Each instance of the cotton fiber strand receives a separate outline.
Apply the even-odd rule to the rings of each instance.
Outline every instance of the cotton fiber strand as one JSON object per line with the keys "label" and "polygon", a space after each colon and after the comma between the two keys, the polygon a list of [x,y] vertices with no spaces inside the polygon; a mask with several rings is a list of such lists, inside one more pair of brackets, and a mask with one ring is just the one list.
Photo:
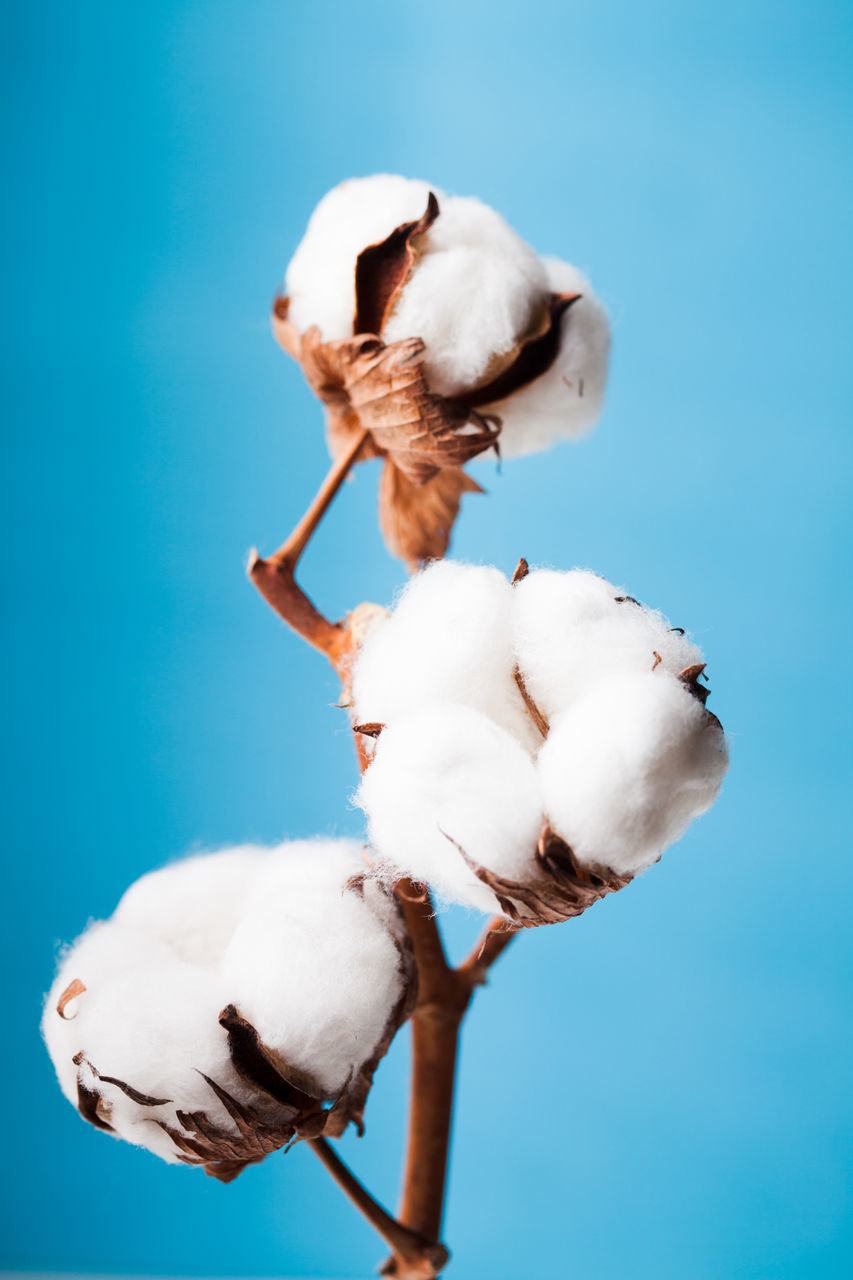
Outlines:
{"label": "cotton fiber strand", "polygon": [[283,1078],[309,1093],[322,1122],[320,1103],[351,1096],[351,1114],[358,1121],[373,1071],[403,1013],[410,974],[406,935],[396,903],[365,872],[359,844],[349,841],[300,841],[267,850],[249,846],[188,859],[143,877],[127,891],[111,920],[93,924],[65,955],[45,1006],[42,1029],[64,1093],[76,1105],[88,1096],[97,1120],[119,1135],[174,1162],[188,1154],[166,1130],[192,1138],[195,1112],[237,1138],[234,1118],[205,1077],[256,1114],[289,1123],[296,1112],[247,1075],[232,1055],[220,1015],[231,1005],[251,1027]]}

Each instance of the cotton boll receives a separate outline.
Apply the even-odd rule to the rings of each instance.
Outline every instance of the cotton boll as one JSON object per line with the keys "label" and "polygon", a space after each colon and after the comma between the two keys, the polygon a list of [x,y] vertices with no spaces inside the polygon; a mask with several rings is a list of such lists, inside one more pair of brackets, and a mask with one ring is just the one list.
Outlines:
{"label": "cotton boll", "polygon": [[269,858],[269,851],[252,846],[243,846],[216,853],[183,859],[141,877],[124,894],[113,916],[116,922],[139,929],[168,945],[184,960],[201,965],[216,966],[238,923],[249,884]]}
{"label": "cotton boll", "polygon": [[455,702],[480,710],[532,749],[538,738],[514,682],[511,637],[512,588],[503,573],[494,568],[438,560],[413,577],[399,599],[393,614],[369,635],[354,665],[352,686],[356,723],[392,723],[401,715],[437,704]]}
{"label": "cotton boll", "polygon": [[633,676],[620,676],[599,684],[554,722],[538,761],[546,814],[554,831],[568,843],[581,864],[606,866],[623,876],[637,873],[655,861],[669,844],[678,839],[692,819],[708,809],[717,795],[728,762],[725,741],[718,724],[676,678],[660,670]]}
{"label": "cotton boll", "polygon": [[314,210],[305,233],[287,269],[286,290],[290,298],[289,319],[300,333],[315,325],[319,326],[325,342],[352,337],[355,312],[355,269],[358,256],[367,247],[383,241],[397,226],[422,218],[431,191],[443,198],[438,189],[425,182],[384,174],[345,181],[328,192]]}
{"label": "cotton boll", "polygon": [[[340,1134],[349,1121],[359,1123],[374,1069],[407,1011],[411,972],[407,936],[400,911],[378,883],[366,882],[358,844],[347,841],[301,841],[266,850],[249,846],[191,859],[146,877],[126,893],[113,920],[92,926],[64,958],[44,1011],[43,1031],[64,1092],[88,1120],[173,1161],[187,1158],[224,1182],[295,1135]],[[319,1102],[342,1094],[335,1110],[324,1113]],[[235,1121],[232,1108],[249,1108]]]}
{"label": "cotton boll", "polygon": [[552,258],[543,258],[549,290],[561,293],[579,293],[583,295],[562,316],[560,345],[556,358],[547,370],[532,382],[504,400],[483,407],[482,413],[497,415],[501,419],[500,450],[503,457],[516,457],[551,447],[558,440],[578,437],[590,430],[600,415],[606,382],[609,353],[609,327],[606,314],[586,278],[571,264]]}
{"label": "cotton boll", "polygon": [[510,880],[524,880],[534,872],[534,853],[542,826],[542,809],[536,772],[529,754],[514,739],[481,714],[467,707],[446,705],[401,718],[381,733],[373,761],[363,777],[357,800],[367,814],[372,845],[384,863],[400,873],[430,884],[442,897],[487,911],[499,910],[496,896],[477,879],[460,852],[458,845],[472,861]]}
{"label": "cotton boll", "polygon": [[550,721],[599,680],[630,672],[641,674],[657,666],[674,674],[702,661],[701,651],[687,636],[672,628],[667,618],[634,602],[624,590],[587,571],[575,570],[565,573],[537,569],[514,586],[513,651],[531,697]]}
{"label": "cotton boll", "polygon": [[548,297],[546,272],[538,257],[495,211],[473,198],[453,197],[440,201],[440,214],[422,240],[415,268],[400,294],[382,335],[389,343],[416,335],[426,343],[425,368],[428,385],[436,393],[449,396],[473,389],[497,375],[522,341],[543,321]]}
{"label": "cotton boll", "polygon": [[[233,1130],[233,1121],[199,1072],[213,1078],[244,1102],[252,1095],[238,1079],[231,1064],[225,1033],[217,1021],[225,1000],[221,979],[207,970],[178,961],[169,949],[128,928],[110,922],[95,924],[66,955],[45,1005],[42,1030],[64,1094],[76,1106],[78,1099],[78,1075],[103,1098],[99,1111],[118,1136],[152,1151],[171,1163],[180,1160],[179,1148],[156,1122],[159,1118],[180,1132],[177,1110],[203,1110],[225,1129]],[[162,1100],[159,1105],[144,1105],[101,1076],[119,1079],[150,1098]],[[75,978],[86,986],[66,1007],[64,1018],[56,1011],[61,995]]]}
{"label": "cotton boll", "polygon": [[391,904],[386,902],[374,910],[378,886],[347,888],[347,881],[364,868],[355,845],[303,842],[289,846],[253,885],[243,918],[223,958],[223,973],[232,1001],[257,1030],[264,1043],[281,1055],[288,1067],[316,1082],[326,1098],[336,1098],[380,1041],[403,991],[400,954],[389,928]]}

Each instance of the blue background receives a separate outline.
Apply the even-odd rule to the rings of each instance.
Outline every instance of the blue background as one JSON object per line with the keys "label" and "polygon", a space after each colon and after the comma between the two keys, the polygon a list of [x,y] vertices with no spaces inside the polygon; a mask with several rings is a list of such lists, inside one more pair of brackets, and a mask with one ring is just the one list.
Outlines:
{"label": "blue background", "polygon": [[[57,944],[112,908],[129,880],[181,851],[251,838],[359,832],[353,754],[329,671],[268,612],[242,575],[248,547],[274,548],[300,513],[327,467],[319,408],[268,333],[268,305],[314,202],[343,176],[399,171],[492,202],[536,248],[569,257],[588,270],[610,311],[615,337],[610,396],[600,430],[581,445],[479,472],[491,496],[466,500],[454,553],[511,569],[518,558],[595,567],[692,628],[708,652],[714,707],[732,734],[733,768],[718,806],[644,879],[574,923],[525,935],[500,964],[466,1024],[446,1234],[459,1278],[571,1275],[583,1280],[844,1276],[851,1261],[850,807],[844,792],[850,713],[848,577],[850,248],[851,6],[831,3],[363,3],[11,4],[3,75],[10,193],[3,206],[7,302],[2,350],[8,485],[3,511],[6,843],[3,1266],[155,1274],[365,1276],[384,1251],[304,1148],[269,1160],[228,1188],[106,1138],[83,1125],[59,1094],[36,1027]],[[379,543],[372,464],[346,490],[306,556],[302,579],[333,616],[366,598],[387,602],[403,575]],[[347,1156],[380,1196],[395,1200],[409,1054],[404,1035],[379,1073],[364,1141],[346,1140]],[[461,954],[478,925],[462,913],[448,923],[452,948]]]}

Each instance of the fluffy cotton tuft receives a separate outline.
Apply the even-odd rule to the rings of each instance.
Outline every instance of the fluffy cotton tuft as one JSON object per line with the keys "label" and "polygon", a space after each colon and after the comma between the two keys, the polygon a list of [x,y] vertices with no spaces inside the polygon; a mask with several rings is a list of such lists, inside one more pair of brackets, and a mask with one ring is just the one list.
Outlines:
{"label": "fluffy cotton tuft", "polygon": [[290,301],[289,318],[299,332],[305,332],[310,326],[317,326],[326,342],[352,337],[355,311],[355,268],[358,255],[367,247],[382,241],[399,225],[419,219],[423,215],[431,190],[442,200],[442,193],[428,183],[392,175],[384,174],[344,181],[326,194],[312,213],[305,233],[287,269],[286,288]]}
{"label": "fluffy cotton tuft", "polygon": [[482,714],[467,707],[450,704],[399,719],[381,734],[373,762],[365,773],[358,799],[368,815],[371,843],[400,872],[432,885],[443,899],[466,902],[487,912],[499,909],[495,895],[475,875],[467,859],[512,880],[524,876],[543,821],[537,774],[531,757],[515,739]]}
{"label": "fluffy cotton tuft", "polygon": [[529,575],[514,587],[513,650],[531,696],[549,719],[568,707],[597,681],[628,672],[644,673],[655,664],[674,674],[702,661],[701,651],[680,628],[673,628],[668,618],[639,604],[623,589],[588,571],[576,570],[566,573],[542,569]]}
{"label": "fluffy cotton tuft", "polygon": [[147,875],[128,890],[111,920],[94,924],[64,956],[44,1009],[43,1033],[64,1094],[92,1121],[172,1162],[194,1156],[181,1141],[192,1135],[195,1113],[237,1138],[240,1131],[229,1108],[206,1078],[263,1119],[290,1122],[294,1116],[233,1061],[220,1015],[230,1005],[254,1028],[276,1068],[320,1103],[354,1090],[356,1120],[374,1068],[405,1001],[408,977],[404,930],[396,908],[380,885],[365,878],[358,844],[347,841],[301,841],[268,850],[246,847],[193,858]]}
{"label": "fluffy cotton tuft", "polygon": [[561,293],[578,293],[582,295],[562,316],[558,353],[554,362],[532,382],[503,400],[484,406],[481,412],[496,415],[501,419],[500,450],[503,457],[515,457],[550,448],[557,441],[581,437],[594,426],[601,413],[608,369],[610,340],[607,316],[585,276],[572,264],[547,257],[543,260],[549,289]]}
{"label": "fluffy cotton tuft", "polygon": [[493,209],[472,198],[451,197],[440,204],[440,214],[425,236],[423,250],[382,335],[390,342],[417,335],[426,343],[425,369],[430,390],[449,397],[475,388],[498,374],[519,343],[543,321],[548,295],[547,275],[538,257]]}
{"label": "fluffy cotton tuft", "polygon": [[655,862],[666,847],[679,838],[691,821],[712,806],[728,763],[724,740],[715,721],[679,681],[660,669],[639,675],[623,675],[599,683],[555,721],[539,756],[539,772],[547,812],[553,829],[567,842],[582,862],[602,864],[623,875],[633,875]]}
{"label": "fluffy cotton tuft", "polygon": [[393,613],[375,627],[362,648],[353,672],[352,692],[357,723],[393,723],[399,716],[440,703],[459,703],[482,712],[530,747],[536,743],[535,729],[520,700],[513,676],[512,621],[513,587],[498,569],[443,560],[433,563],[413,578],[400,595]]}
{"label": "fluffy cotton tuft", "polygon": [[[372,844],[385,866],[433,885],[443,897],[483,909],[499,909],[522,923],[537,923],[574,914],[592,899],[650,865],[716,797],[728,759],[719,722],[705,710],[701,651],[682,631],[602,578],[585,571],[536,570],[512,585],[494,569],[440,562],[413,578],[392,615],[367,637],[354,667],[353,688],[356,722],[383,726],[357,798],[367,814]],[[557,897],[548,878],[561,880]]]}
{"label": "fluffy cotton tuft", "polygon": [[509,457],[547,448],[557,440],[578,436],[590,428],[600,413],[607,371],[609,332],[606,316],[585,277],[569,263],[538,256],[494,210],[472,197],[448,196],[429,183],[386,174],[345,181],[319,202],[286,273],[290,322],[300,334],[317,325],[325,343],[354,336],[356,262],[362,250],[382,242],[400,225],[416,222],[424,215],[430,191],[438,198],[438,217],[417,237],[412,268],[394,298],[381,335],[387,344],[418,337],[425,343],[424,368],[428,387],[433,393],[451,398],[475,392],[507,372],[524,346],[547,330],[551,293],[583,294],[561,317],[558,352],[550,367],[526,385],[479,409],[502,420],[500,451]]}

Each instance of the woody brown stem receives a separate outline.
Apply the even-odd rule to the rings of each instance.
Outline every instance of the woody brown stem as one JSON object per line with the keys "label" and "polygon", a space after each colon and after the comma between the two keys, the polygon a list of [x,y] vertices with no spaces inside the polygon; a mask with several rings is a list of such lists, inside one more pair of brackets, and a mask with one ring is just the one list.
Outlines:
{"label": "woody brown stem", "polygon": [[368,437],[368,431],[362,431],[354,440],[350,448],[335,461],[307,511],[284,544],[270,558],[261,558],[254,549],[249,558],[248,573],[251,580],[276,613],[310,644],[328,657],[335,669],[339,671],[348,651],[348,638],[344,627],[325,618],[295,581],[295,568],[308,543],[356,460]]}
{"label": "woody brown stem", "polygon": [[[418,971],[418,1001],[412,1018],[413,1058],[408,1148],[399,1221],[434,1244],[439,1240],[442,1221],[453,1104],[458,1032],[474,986],[469,976],[448,966],[429,893],[407,879],[398,883],[396,892],[408,925]],[[393,1257],[382,1272],[402,1280],[413,1280],[425,1272],[412,1270],[401,1258]]]}
{"label": "woody brown stem", "polygon": [[355,1176],[326,1139],[318,1138],[309,1141],[309,1145],[351,1201],[392,1249],[394,1253],[405,1265],[413,1267],[422,1266],[426,1258],[433,1267],[441,1267],[447,1259],[446,1250],[430,1246],[430,1243],[393,1218],[371,1195]]}
{"label": "woody brown stem", "polygon": [[354,439],[350,446],[332,465],[311,504],[286,541],[271,559],[276,563],[287,563],[294,569],[312,536],[350,471],[368,438],[369,432],[363,429]]}
{"label": "woody brown stem", "polygon": [[511,926],[503,916],[495,916],[489,923],[477,944],[467,958],[459,968],[458,972],[466,976],[473,986],[485,983],[488,970],[514,938],[519,930]]}

